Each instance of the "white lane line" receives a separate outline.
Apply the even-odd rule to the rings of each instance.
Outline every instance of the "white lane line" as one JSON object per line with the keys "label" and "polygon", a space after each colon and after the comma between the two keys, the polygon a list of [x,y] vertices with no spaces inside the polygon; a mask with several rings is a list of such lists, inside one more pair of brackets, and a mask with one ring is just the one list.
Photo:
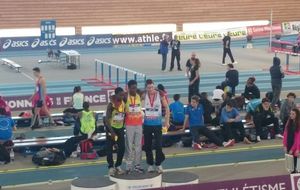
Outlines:
{"label": "white lane line", "polygon": [[29,75],[23,72],[21,72],[22,75],[29,79],[33,81],[34,79]]}
{"label": "white lane line", "polygon": [[[184,170],[199,169],[210,168],[219,167],[230,166],[245,165],[261,163],[274,162],[283,161],[286,159],[270,159],[268,160],[251,161],[232,163],[220,164],[204,166],[186,167],[182,168],[168,169],[164,170],[165,172],[180,171]],[[41,185],[50,185],[56,183],[69,182],[75,179],[77,179],[77,177],[72,179],[58,180],[51,181],[53,180],[51,180],[43,182],[30,183],[17,185],[2,186],[2,188],[11,189],[19,187],[25,187]]]}

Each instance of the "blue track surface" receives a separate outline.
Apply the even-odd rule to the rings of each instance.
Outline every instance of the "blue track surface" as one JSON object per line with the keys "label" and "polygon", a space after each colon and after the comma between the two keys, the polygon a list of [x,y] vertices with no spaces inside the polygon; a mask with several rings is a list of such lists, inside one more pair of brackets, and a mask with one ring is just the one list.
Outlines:
{"label": "blue track surface", "polygon": [[[278,159],[283,158],[283,152],[281,148],[271,148],[273,149],[253,150],[250,149],[246,151],[231,152],[223,153],[212,153],[200,155],[186,155],[178,156],[174,155],[167,158],[164,164],[165,169],[170,169],[190,167],[203,166],[213,165],[220,164],[233,163],[253,161],[261,160]],[[8,173],[0,173],[0,183],[2,186],[22,184],[30,183],[41,182],[52,180],[58,180],[69,179],[77,177],[101,176],[107,174],[107,169],[106,164],[102,163],[103,164],[93,164],[61,168],[37,169],[33,171],[23,171]]]}

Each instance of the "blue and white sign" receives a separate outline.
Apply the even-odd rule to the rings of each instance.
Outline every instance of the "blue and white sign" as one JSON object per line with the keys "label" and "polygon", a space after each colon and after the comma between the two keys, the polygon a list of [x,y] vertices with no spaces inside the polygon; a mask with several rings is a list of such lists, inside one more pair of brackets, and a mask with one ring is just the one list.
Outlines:
{"label": "blue and white sign", "polygon": [[44,40],[51,40],[56,38],[56,20],[42,20],[40,25],[41,35],[41,39]]}

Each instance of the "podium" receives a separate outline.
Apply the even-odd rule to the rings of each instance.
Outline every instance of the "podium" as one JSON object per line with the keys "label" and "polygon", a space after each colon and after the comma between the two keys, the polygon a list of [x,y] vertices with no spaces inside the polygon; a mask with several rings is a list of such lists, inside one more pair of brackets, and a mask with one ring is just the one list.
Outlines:
{"label": "podium", "polygon": [[199,183],[199,179],[198,175],[192,173],[186,172],[167,172],[162,175],[162,187],[178,186],[183,185],[193,184],[197,184]]}
{"label": "podium", "polygon": [[145,174],[135,173],[127,175],[119,175],[107,177],[100,177],[80,178],[76,179],[71,182],[71,190],[133,190],[148,189],[164,187],[176,186],[192,184],[196,184],[200,182],[199,181],[198,175],[192,173],[186,172],[167,172],[161,175],[157,173],[143,173]]}
{"label": "podium", "polygon": [[117,190],[116,187],[116,183],[108,179],[110,178],[106,177],[90,177],[88,178],[80,178],[76,179],[71,182],[71,190]]}
{"label": "podium", "polygon": [[146,173],[142,174],[138,173],[132,173],[134,174],[126,175],[122,175],[110,176],[110,180],[116,182],[117,186],[117,190],[133,190],[144,189],[157,188],[161,187],[162,179],[162,175],[157,173]]}

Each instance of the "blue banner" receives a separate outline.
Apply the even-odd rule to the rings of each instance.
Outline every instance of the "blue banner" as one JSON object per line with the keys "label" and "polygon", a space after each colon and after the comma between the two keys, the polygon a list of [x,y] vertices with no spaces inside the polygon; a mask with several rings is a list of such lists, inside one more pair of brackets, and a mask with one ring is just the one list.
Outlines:
{"label": "blue banner", "polygon": [[20,37],[4,38],[0,38],[0,51],[8,51],[31,50],[45,50],[49,48],[54,49],[70,49],[91,48],[112,47],[112,37],[111,33],[106,35],[87,35],[65,36],[57,36],[56,39],[50,40],[43,40],[39,37]]}

